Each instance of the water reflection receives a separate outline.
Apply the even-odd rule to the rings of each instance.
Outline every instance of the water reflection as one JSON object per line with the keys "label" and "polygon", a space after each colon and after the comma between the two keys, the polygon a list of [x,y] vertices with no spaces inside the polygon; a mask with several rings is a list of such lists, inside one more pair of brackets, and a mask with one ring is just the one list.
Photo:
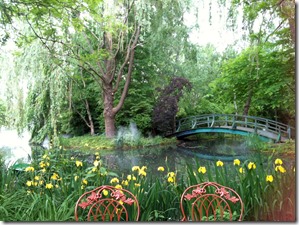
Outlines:
{"label": "water reflection", "polygon": [[[225,161],[232,161],[237,158],[241,160],[249,157],[251,153],[242,139],[214,139],[212,140],[206,141],[199,144],[198,142],[184,142],[179,145],[165,146],[160,146],[148,148],[129,150],[122,150],[118,149],[114,150],[102,150],[98,151],[100,155],[103,164],[108,170],[116,173],[120,176],[132,173],[132,166],[147,166],[147,173],[154,176],[160,173],[157,169],[159,166],[163,166],[168,171],[177,171],[178,173],[186,171],[186,165],[188,164],[196,166],[207,166],[213,164],[218,160]],[[70,156],[92,165],[95,159],[95,151],[66,150]],[[37,158],[41,157],[45,150],[37,146],[35,151],[39,156],[34,156]]]}
{"label": "water reflection", "polygon": [[[168,146],[160,146],[148,148],[129,150],[101,150],[99,151],[104,168],[105,167],[110,171],[115,172],[121,176],[123,174],[130,174],[133,166],[147,166],[147,173],[153,175],[158,174],[157,168],[161,166],[165,167],[168,171],[176,171],[180,172],[186,170],[186,164],[201,165],[205,166],[218,160],[225,161],[232,161],[236,158],[243,159],[248,158],[251,153],[243,139],[217,138],[216,139],[200,141],[189,141],[183,142],[177,146],[176,145]],[[46,150],[46,149],[39,146],[30,147],[28,143],[29,139],[28,133],[20,137],[15,131],[5,131],[1,130],[0,136],[1,142],[0,147],[0,151],[5,154],[7,164],[11,165],[15,163],[30,163],[31,158],[37,158],[42,156]],[[62,152],[69,155],[92,164],[95,158],[94,151],[67,150]]]}
{"label": "water reflection", "polygon": [[224,138],[226,139],[213,139],[201,141],[185,141],[178,145],[178,150],[187,155],[202,159],[211,160],[232,161],[237,158],[243,160],[249,157],[252,153],[252,152],[246,143],[246,139]]}
{"label": "water reflection", "polygon": [[2,128],[0,128],[0,153],[3,158],[5,163],[8,167],[16,163],[30,163],[31,159],[31,147],[29,144],[30,135],[29,132],[24,132],[23,134],[19,135],[16,130],[10,130]]}

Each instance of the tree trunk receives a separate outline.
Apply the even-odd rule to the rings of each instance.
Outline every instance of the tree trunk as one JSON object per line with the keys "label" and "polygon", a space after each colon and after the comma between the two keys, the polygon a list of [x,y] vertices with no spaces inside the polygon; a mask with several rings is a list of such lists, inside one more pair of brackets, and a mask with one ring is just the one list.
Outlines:
{"label": "tree trunk", "polygon": [[86,100],[85,99],[85,104],[88,117],[90,132],[91,135],[94,135],[95,133],[94,125],[90,109],[89,104],[90,103]]}
{"label": "tree trunk", "polygon": [[[132,74],[134,62],[135,47],[136,47],[140,33],[140,26],[138,26],[130,40],[126,50],[126,55],[124,60],[119,69],[115,80],[116,62],[116,55],[113,57],[105,60],[105,72],[101,81],[102,83],[103,89],[104,109],[103,113],[105,124],[105,133],[107,138],[114,138],[116,133],[115,120],[116,115],[122,107],[127,96]],[[112,54],[113,41],[111,33],[106,32],[104,36],[105,44],[106,49]],[[114,95],[119,89],[120,82],[124,79],[125,75],[125,83],[123,87],[119,101],[115,107],[114,105]],[[124,70],[127,66],[127,72],[124,76]]]}
{"label": "tree trunk", "polygon": [[253,94],[253,89],[251,88],[248,93],[248,95],[246,103],[244,107],[244,110],[243,115],[246,116],[247,116],[250,108],[252,96]]}
{"label": "tree trunk", "polygon": [[107,138],[114,138],[114,137],[116,133],[115,120],[115,114],[116,114],[113,109],[114,95],[112,89],[112,85],[107,84],[103,84],[105,85],[103,94],[104,96],[104,109],[103,113],[105,124],[105,134]]}
{"label": "tree trunk", "polygon": [[278,4],[280,7],[280,11],[283,15],[288,20],[290,31],[292,43],[295,44],[296,42],[296,29],[295,14],[296,16],[295,9],[296,7],[295,0],[280,0],[278,3]]}
{"label": "tree trunk", "polygon": [[105,129],[106,137],[109,138],[114,138],[115,136],[116,131],[115,126],[115,118],[110,116],[106,116],[104,117],[105,121]]}
{"label": "tree trunk", "polygon": [[86,119],[85,114],[80,113],[80,112],[72,103],[72,107],[73,109],[81,118],[90,129],[90,134],[93,135],[95,134],[95,130],[94,125],[92,118],[91,112],[89,106],[88,100],[84,99],[86,100],[81,100],[85,103],[85,107],[88,118],[88,120]]}
{"label": "tree trunk", "polygon": [[238,112],[238,109],[236,99],[236,93],[234,93],[234,102],[233,100],[234,104],[235,113],[237,116]]}

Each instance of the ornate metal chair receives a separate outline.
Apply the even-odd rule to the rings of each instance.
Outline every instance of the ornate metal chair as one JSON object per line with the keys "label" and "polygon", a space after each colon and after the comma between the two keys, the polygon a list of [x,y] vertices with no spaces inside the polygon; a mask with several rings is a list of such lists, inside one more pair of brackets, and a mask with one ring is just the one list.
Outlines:
{"label": "ornate metal chair", "polygon": [[219,184],[214,182],[205,182],[200,184],[194,185],[186,188],[181,197],[180,204],[181,211],[183,216],[182,221],[189,221],[187,220],[196,221],[242,221],[243,214],[244,210],[244,205],[241,198],[236,191],[228,187]]}
{"label": "ornate metal chair", "polygon": [[104,185],[97,188],[93,190],[86,192],[80,196],[75,206],[75,220],[78,221],[138,221],[140,212],[139,204],[137,198],[129,191],[125,189],[108,186]]}

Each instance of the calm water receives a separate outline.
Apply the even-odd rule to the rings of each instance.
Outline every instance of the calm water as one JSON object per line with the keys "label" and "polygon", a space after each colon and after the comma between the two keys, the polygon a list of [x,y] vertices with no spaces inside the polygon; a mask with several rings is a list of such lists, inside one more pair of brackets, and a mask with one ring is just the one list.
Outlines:
{"label": "calm water", "polygon": [[15,163],[19,162],[30,163],[31,159],[31,147],[29,144],[30,135],[28,132],[24,132],[23,134],[19,136],[16,130],[7,130],[3,128],[0,128],[0,153],[1,155],[5,160],[6,165],[9,166]]}
{"label": "calm water", "polygon": [[[231,139],[222,139],[206,140],[199,140],[195,142],[184,142],[178,145],[148,148],[131,150],[103,150],[99,151],[103,165],[111,171],[113,171],[121,175],[122,173],[126,174],[130,173],[133,166],[147,166],[147,172],[153,174],[157,173],[157,167],[162,166],[167,167],[172,171],[185,171],[186,163],[191,164],[204,166],[212,162],[212,163],[218,160],[225,161],[232,161],[236,158],[240,159],[244,159],[248,157],[252,154],[248,148],[244,139],[237,138]],[[25,134],[19,137],[15,131],[0,130],[0,154],[4,155],[7,165],[12,165],[15,163],[30,163],[32,156],[32,150],[41,154],[46,150],[41,147],[30,147],[28,143],[29,138],[29,134]],[[68,150],[72,155],[81,160],[92,163],[94,159],[94,152],[84,152],[76,150]]]}

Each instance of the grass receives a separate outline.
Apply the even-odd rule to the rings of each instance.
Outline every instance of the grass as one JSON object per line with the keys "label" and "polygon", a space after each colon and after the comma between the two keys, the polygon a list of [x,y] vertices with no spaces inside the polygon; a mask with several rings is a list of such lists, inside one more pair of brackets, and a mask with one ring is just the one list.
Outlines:
{"label": "grass", "polygon": [[163,138],[159,136],[150,138],[140,137],[137,140],[128,138],[126,139],[107,139],[104,135],[95,136],[86,135],[70,138],[61,138],[60,142],[63,147],[67,149],[73,149],[92,150],[111,149],[120,148],[125,149],[142,148],[154,146],[159,146],[163,145],[176,144],[177,141],[176,138]]}

